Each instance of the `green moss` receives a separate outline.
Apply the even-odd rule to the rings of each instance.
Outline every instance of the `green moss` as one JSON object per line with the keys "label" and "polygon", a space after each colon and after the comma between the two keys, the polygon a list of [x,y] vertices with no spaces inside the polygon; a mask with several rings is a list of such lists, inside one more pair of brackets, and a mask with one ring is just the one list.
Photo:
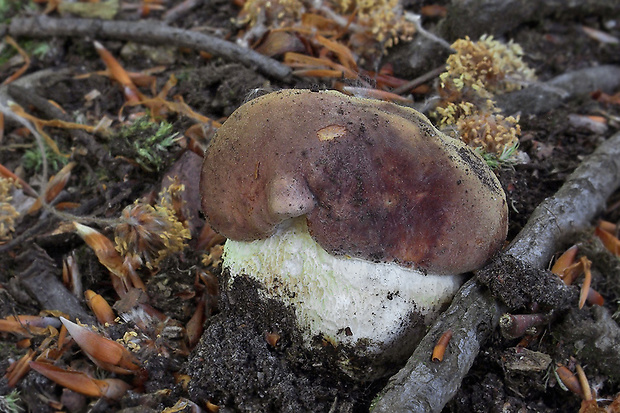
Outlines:
{"label": "green moss", "polygon": [[492,152],[485,152],[482,148],[478,147],[473,149],[485,160],[487,164],[490,168],[495,169],[506,167],[509,167],[515,164],[517,160],[516,157],[517,151],[519,144],[517,142],[509,146],[504,147],[501,153],[497,154]]}
{"label": "green moss", "polygon": [[20,399],[19,392],[15,390],[10,393],[6,395],[0,397],[0,412],[13,413],[23,412],[25,410],[19,405]]}
{"label": "green moss", "polygon": [[48,42],[44,41],[37,41],[32,40],[25,42],[22,46],[27,53],[31,56],[41,59],[47,55],[50,50],[50,46]]}
{"label": "green moss", "polygon": [[[42,157],[38,147],[27,150],[22,157],[22,165],[27,172],[40,172],[42,168]],[[49,146],[45,145],[45,151],[49,169],[51,173],[55,173],[68,163],[68,159],[54,152]]]}
{"label": "green moss", "polygon": [[151,122],[148,115],[139,119],[132,124],[121,129],[113,140],[113,147],[120,151],[119,155],[133,160],[145,170],[149,172],[160,171],[168,167],[178,139],[178,132],[174,132],[172,124],[165,121],[159,123]]}
{"label": "green moss", "polygon": [[[50,51],[49,43],[44,41],[39,41],[29,40],[27,41],[19,41],[18,44],[29,56],[41,59]],[[18,54],[17,50],[7,44],[5,48],[0,48],[0,65],[7,63],[13,57]],[[2,15],[1,4],[3,0],[0,0],[0,16]],[[0,19],[0,23],[2,22]]]}
{"label": "green moss", "polygon": [[176,77],[178,82],[179,83],[187,81],[190,77],[191,73],[194,69],[185,69],[175,74]]}
{"label": "green moss", "polygon": [[11,18],[19,14],[31,14],[36,12],[39,8],[33,1],[15,0],[0,0],[0,23],[9,23]]}

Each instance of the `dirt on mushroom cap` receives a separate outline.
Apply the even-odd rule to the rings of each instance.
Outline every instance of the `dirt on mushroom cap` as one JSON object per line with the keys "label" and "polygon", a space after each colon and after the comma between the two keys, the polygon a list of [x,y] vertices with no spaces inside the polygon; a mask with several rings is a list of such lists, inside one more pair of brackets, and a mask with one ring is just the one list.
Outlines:
{"label": "dirt on mushroom cap", "polygon": [[201,180],[203,210],[214,229],[230,239],[247,241],[269,237],[279,223],[291,217],[305,215],[313,238],[330,253],[404,265],[435,273],[461,273],[480,267],[501,245],[507,232],[507,210],[505,196],[497,180],[482,159],[461,143],[438,132],[423,115],[411,109],[384,102],[350,97],[331,91],[284,90],[260,97],[240,107],[219,130],[205,156]]}

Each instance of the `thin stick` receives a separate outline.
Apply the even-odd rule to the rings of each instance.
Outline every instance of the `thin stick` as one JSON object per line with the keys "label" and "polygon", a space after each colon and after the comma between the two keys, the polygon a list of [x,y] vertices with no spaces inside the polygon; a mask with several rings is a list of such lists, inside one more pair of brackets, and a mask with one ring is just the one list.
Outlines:
{"label": "thin stick", "polygon": [[171,23],[182,18],[191,12],[195,8],[201,5],[205,0],[185,0],[178,4],[167,11],[166,11],[162,17],[163,21],[167,23]]}
{"label": "thin stick", "polygon": [[428,31],[422,26],[421,20],[422,16],[419,14],[409,12],[405,12],[405,19],[415,24],[416,32],[430,40],[439,44],[446,49],[452,53],[456,51],[452,48],[450,43],[435,34]]}
{"label": "thin stick", "polygon": [[83,37],[87,36],[99,39],[127,40],[140,43],[159,45],[164,44],[190,48],[196,50],[205,51],[213,55],[220,56],[233,61],[237,61],[249,67],[255,67],[264,74],[280,80],[287,79],[292,71],[289,67],[273,59],[214,36],[172,27],[152,21],[108,21],[92,19],[62,18],[50,18],[46,16],[30,18],[13,18],[7,32],[14,37],[25,37],[38,38],[54,36]]}
{"label": "thin stick", "polygon": [[39,134],[34,126],[27,120],[21,117],[14,114],[9,108],[5,106],[0,102],[0,112],[2,112],[7,119],[10,119],[26,127],[35,138],[35,141],[40,152],[42,157],[42,182],[47,183],[48,173],[48,163],[47,158],[45,152],[45,147],[43,137]]}
{"label": "thin stick", "polygon": [[[69,122],[73,120],[69,116],[53,105],[49,101],[38,95],[34,92],[34,88],[28,88],[16,85],[8,85],[8,93],[12,99],[22,106],[25,107],[32,105],[49,119],[58,119]],[[110,163],[114,162],[108,150],[94,139],[92,135],[80,129],[71,129],[67,131],[77,142],[85,146],[88,150],[98,161],[100,166],[110,168]]]}
{"label": "thin stick", "polygon": [[435,78],[445,71],[447,66],[442,65],[398,87],[393,90],[392,93],[400,95],[409,91]]}

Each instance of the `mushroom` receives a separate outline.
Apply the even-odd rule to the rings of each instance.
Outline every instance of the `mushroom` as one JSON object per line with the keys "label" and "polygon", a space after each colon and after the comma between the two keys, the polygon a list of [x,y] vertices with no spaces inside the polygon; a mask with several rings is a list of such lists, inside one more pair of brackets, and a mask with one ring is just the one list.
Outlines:
{"label": "mushroom", "polygon": [[217,133],[206,152],[201,177],[202,208],[209,224],[227,239],[223,266],[229,278],[224,288],[234,291],[236,278],[245,277],[255,281],[263,300],[275,300],[293,311],[296,327],[307,349],[321,352],[329,342],[339,355],[336,363],[353,378],[374,379],[393,372],[408,358],[428,326],[447,305],[464,280],[463,274],[480,267],[503,245],[507,231],[507,206],[505,196],[495,175],[472,149],[438,131],[423,115],[413,109],[385,102],[351,97],[332,91],[282,90],[249,101],[234,112]]}

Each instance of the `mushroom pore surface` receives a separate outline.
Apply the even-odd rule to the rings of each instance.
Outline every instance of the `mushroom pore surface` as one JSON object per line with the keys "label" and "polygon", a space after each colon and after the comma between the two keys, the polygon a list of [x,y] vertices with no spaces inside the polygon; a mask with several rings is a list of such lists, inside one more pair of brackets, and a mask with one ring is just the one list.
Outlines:
{"label": "mushroom pore surface", "polygon": [[266,238],[273,234],[280,223],[291,218],[305,215],[310,234],[319,245],[331,254],[349,256],[379,262],[390,262],[436,274],[453,274],[466,272],[481,266],[503,243],[507,230],[507,209],[505,197],[497,179],[480,157],[464,144],[437,131],[423,115],[412,109],[385,102],[351,97],[333,91],[285,90],[268,94],[248,102],[235,111],[218,131],[206,152],[201,177],[202,207],[209,223],[215,230],[232,240],[249,241]]}

